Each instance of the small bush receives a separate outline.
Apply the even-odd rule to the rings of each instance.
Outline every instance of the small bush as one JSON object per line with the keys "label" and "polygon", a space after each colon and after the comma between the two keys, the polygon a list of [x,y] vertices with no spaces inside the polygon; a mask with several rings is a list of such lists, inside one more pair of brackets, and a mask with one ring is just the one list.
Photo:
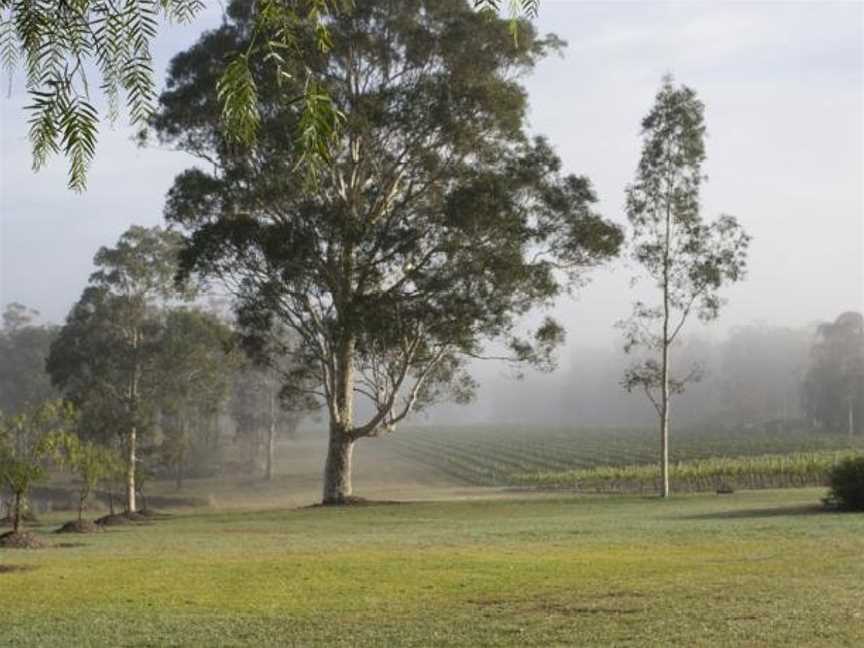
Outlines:
{"label": "small bush", "polygon": [[848,510],[864,511],[864,455],[843,460],[834,466],[829,475],[829,482],[830,490],[826,502],[831,505]]}

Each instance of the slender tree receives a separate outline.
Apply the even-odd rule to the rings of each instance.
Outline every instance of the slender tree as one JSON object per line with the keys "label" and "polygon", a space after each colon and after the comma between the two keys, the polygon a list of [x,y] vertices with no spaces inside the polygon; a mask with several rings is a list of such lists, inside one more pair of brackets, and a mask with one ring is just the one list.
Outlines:
{"label": "slender tree", "polygon": [[76,434],[66,434],[59,444],[63,463],[73,471],[79,480],[78,487],[78,523],[83,522],[83,513],[89,499],[99,483],[108,478],[117,470],[122,461],[121,457],[112,449],[92,441],[82,441]]}
{"label": "slender tree", "polygon": [[46,460],[55,455],[63,439],[70,431],[74,423],[75,411],[69,404],[58,401],[47,401],[29,406],[25,411],[14,416],[0,415],[0,483],[11,492],[13,500],[12,516],[14,533],[19,532],[23,506],[31,486],[46,477]]}
{"label": "slender tree", "polygon": [[[355,441],[389,432],[411,412],[445,398],[467,399],[474,387],[465,367],[469,359],[490,356],[548,366],[564,332],[548,319],[529,338],[520,336],[519,317],[550,303],[585,269],[617,254],[622,232],[591,211],[595,197],[587,178],[561,174],[561,162],[545,140],[525,134],[527,95],[517,79],[560,43],[555,37],[540,38],[525,24],[515,45],[507,21],[479,16],[465,0],[413,0],[395,3],[363,1],[330,23],[333,46],[326,57],[316,49],[313,31],[298,34],[302,68],[277,84],[258,71],[265,61],[252,62],[261,126],[255,152],[238,150],[223,136],[214,73],[226,51],[247,49],[251,20],[241,3],[231,3],[232,20],[174,59],[154,126],[164,140],[208,161],[212,172],[194,169],[177,177],[166,207],[167,218],[188,233],[182,268],[217,277],[236,292],[245,326],[267,332],[277,323],[293,331],[302,342],[294,353],[299,373],[307,372],[317,386],[305,392],[323,401],[330,421],[323,499],[327,503],[342,503],[352,495],[351,464]],[[304,68],[310,68],[345,119],[325,175],[311,191],[291,172],[303,155],[292,134],[305,117],[291,101]],[[355,419],[355,396],[368,400],[371,415]]]}
{"label": "slender tree", "polygon": [[669,496],[669,432],[671,395],[683,393],[687,383],[701,378],[701,368],[696,364],[683,374],[672,375],[671,349],[692,313],[705,322],[717,318],[722,302],[718,290],[726,284],[743,279],[750,238],[733,217],[725,215],[710,223],[703,222],[700,211],[699,192],[703,181],[702,166],[705,159],[704,105],[687,86],[674,87],[671,77],[666,77],[651,111],[642,122],[643,148],[634,183],[627,188],[627,214],[631,229],[632,257],[656,287],[660,298],[657,303],[636,302],[630,319],[620,324],[625,334],[625,351],[640,349],[648,355],[626,372],[623,384],[628,391],[643,389],[658,413],[660,432],[661,495]]}
{"label": "slender tree", "polygon": [[97,426],[117,430],[125,447],[127,475],[127,509],[135,512],[135,470],[139,432],[148,428],[153,418],[159,391],[158,374],[161,335],[164,324],[159,306],[178,298],[189,298],[195,293],[191,288],[178,293],[174,280],[180,239],[178,234],[157,227],[150,229],[134,226],[123,234],[114,248],[101,248],[93,258],[98,270],[91,275],[90,283],[73,309],[52,348],[47,365],[53,381],[81,410],[83,415],[99,414]]}

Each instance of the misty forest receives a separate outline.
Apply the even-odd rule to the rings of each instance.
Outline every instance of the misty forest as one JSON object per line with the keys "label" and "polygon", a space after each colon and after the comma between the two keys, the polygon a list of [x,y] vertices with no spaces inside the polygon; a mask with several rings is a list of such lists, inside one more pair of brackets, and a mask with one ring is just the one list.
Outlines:
{"label": "misty forest", "polygon": [[859,646],[864,638],[864,4],[555,3],[544,0],[126,0],[122,2],[0,0],[0,61],[3,67],[0,204],[0,646]]}

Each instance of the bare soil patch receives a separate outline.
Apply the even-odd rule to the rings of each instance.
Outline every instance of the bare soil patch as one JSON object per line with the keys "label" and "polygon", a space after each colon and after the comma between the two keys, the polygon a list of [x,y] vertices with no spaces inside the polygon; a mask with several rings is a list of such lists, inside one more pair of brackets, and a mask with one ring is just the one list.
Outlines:
{"label": "bare soil patch", "polygon": [[17,532],[12,531],[0,535],[0,547],[8,549],[39,549],[48,546],[45,542],[36,535],[29,532]]}
{"label": "bare soil patch", "polygon": [[54,532],[59,534],[70,533],[75,533],[82,534],[103,532],[104,528],[92,521],[88,520],[74,521],[67,522]]}
{"label": "bare soil patch", "polygon": [[103,527],[108,526],[119,526],[135,524],[143,524],[148,522],[148,518],[140,513],[136,512],[128,512],[117,514],[104,516],[95,520],[95,523]]}

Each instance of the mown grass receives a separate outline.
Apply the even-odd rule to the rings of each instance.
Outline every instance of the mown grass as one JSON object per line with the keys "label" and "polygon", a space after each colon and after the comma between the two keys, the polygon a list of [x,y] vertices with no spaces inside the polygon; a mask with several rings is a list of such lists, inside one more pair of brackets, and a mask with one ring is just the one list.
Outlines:
{"label": "mown grass", "polygon": [[864,516],[823,512],[818,505],[821,489],[739,493],[732,496],[677,496],[668,501],[647,498],[587,496],[409,504],[255,512],[179,514],[148,526],[116,528],[98,535],[62,539],[83,546],[32,551],[0,551],[0,564],[31,568],[0,572],[2,604],[1,646],[587,646],[859,646],[864,639]]}

